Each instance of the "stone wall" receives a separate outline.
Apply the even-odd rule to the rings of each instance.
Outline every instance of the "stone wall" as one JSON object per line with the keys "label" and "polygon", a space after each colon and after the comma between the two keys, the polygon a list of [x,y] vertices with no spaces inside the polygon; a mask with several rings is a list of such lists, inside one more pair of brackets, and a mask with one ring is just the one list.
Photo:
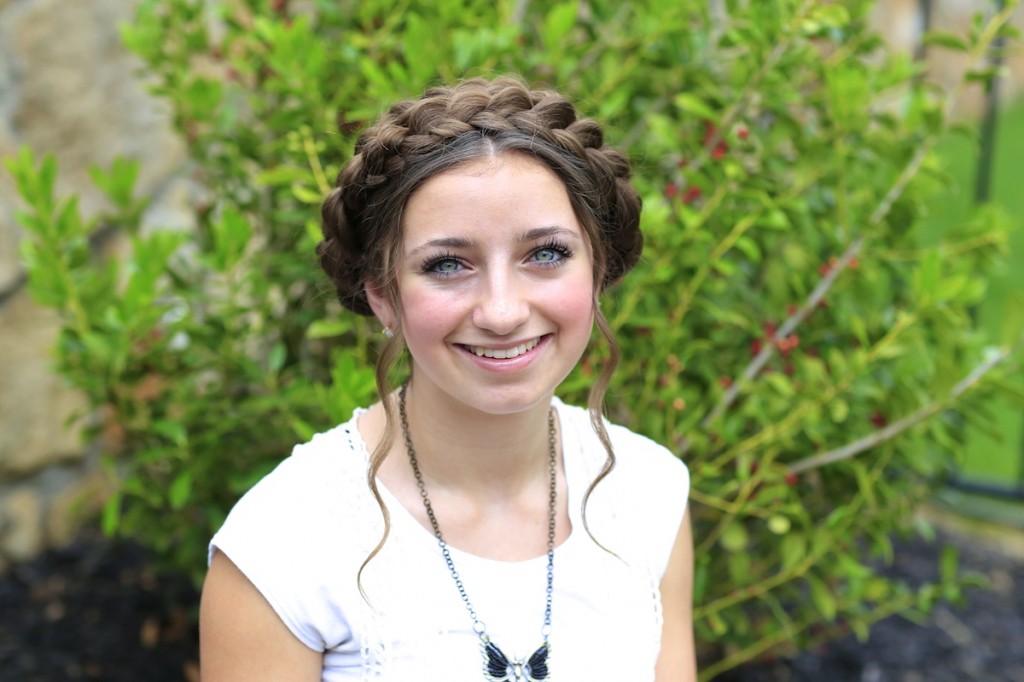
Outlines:
{"label": "stone wall", "polygon": [[[141,160],[139,190],[153,198],[154,209],[164,216],[187,213],[167,202],[182,202],[178,174],[185,162],[185,149],[170,129],[167,112],[145,90],[135,74],[141,65],[120,47],[117,24],[132,18],[134,0],[0,0],[0,157],[8,156],[27,144],[39,155],[52,152],[60,163],[59,192],[80,194],[82,210],[88,215],[101,207],[102,197],[89,185],[87,173],[90,164],[108,165],[118,155]],[[87,454],[76,429],[64,427],[66,418],[83,407],[82,399],[51,371],[51,348],[57,327],[56,315],[39,307],[28,297],[18,256],[20,232],[13,219],[17,205],[9,174],[0,170],[0,570],[6,561],[26,559],[46,547],[64,544],[72,537],[77,523],[100,504],[106,487],[94,454]]]}
{"label": "stone wall", "polygon": [[[153,199],[148,221],[166,226],[188,222],[190,191],[182,171],[186,161],[183,146],[170,131],[167,112],[146,93],[136,74],[139,64],[119,46],[117,23],[130,19],[136,0],[0,0],[0,158],[13,153],[23,145],[57,156],[60,163],[59,191],[79,193],[85,214],[97,210],[103,199],[88,185],[87,168],[94,164],[107,165],[119,154],[141,161],[140,191]],[[46,547],[61,545],[71,538],[78,522],[101,504],[107,486],[93,455],[82,444],[76,429],[64,426],[67,416],[82,408],[84,402],[51,371],[49,351],[58,324],[53,314],[36,306],[27,295],[17,254],[20,232],[13,219],[17,204],[9,177],[0,170],[0,571],[6,562],[30,557]],[[880,0],[876,23],[898,49],[912,50],[919,26],[916,0]],[[959,28],[985,0],[934,0],[936,27]],[[1024,68],[1019,55],[1005,84],[1008,93],[1021,91]],[[945,56],[935,58],[934,67],[938,74],[960,71],[962,64]]]}

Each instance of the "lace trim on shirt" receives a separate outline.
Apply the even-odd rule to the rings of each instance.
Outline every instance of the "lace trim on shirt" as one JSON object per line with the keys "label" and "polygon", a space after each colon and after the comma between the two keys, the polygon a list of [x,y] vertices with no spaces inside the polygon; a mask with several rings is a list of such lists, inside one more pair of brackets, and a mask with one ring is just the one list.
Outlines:
{"label": "lace trim on shirt", "polygon": [[[379,613],[364,600],[359,599],[359,617],[354,619],[355,633],[360,642],[363,668],[362,679],[366,682],[382,679],[387,666],[388,651],[383,634],[383,629]],[[355,432],[357,420],[362,411],[357,410],[350,421],[340,427],[347,446],[345,451],[356,455],[356,461],[362,463],[362,471],[364,478],[369,457],[364,441],[359,433]],[[380,513],[371,495],[350,495],[346,501],[353,518],[372,518]],[[364,532],[360,538],[361,549],[368,555],[379,540],[379,536],[371,538],[372,532]],[[364,573],[364,589],[369,587],[373,581]],[[368,530],[377,528],[377,524],[366,524]]]}

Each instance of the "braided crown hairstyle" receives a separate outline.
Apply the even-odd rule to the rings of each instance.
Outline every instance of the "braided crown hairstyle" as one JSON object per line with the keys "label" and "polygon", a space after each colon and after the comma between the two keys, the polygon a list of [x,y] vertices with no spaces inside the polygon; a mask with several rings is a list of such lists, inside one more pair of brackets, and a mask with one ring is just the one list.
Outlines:
{"label": "braided crown hairstyle", "polygon": [[386,341],[376,367],[377,388],[388,419],[384,437],[372,454],[367,480],[384,516],[386,532],[366,562],[378,553],[388,535],[391,522],[376,485],[376,475],[397,434],[395,402],[386,378],[402,351],[401,304],[394,270],[402,244],[402,212],[410,197],[429,179],[477,159],[509,154],[523,155],[545,165],[561,180],[594,256],[595,321],[612,355],[591,388],[589,402],[591,421],[608,454],[605,465],[586,493],[584,507],[596,484],[613,469],[615,456],[601,418],[604,395],[619,357],[618,347],[596,300],[600,292],[620,279],[637,262],[644,242],[639,227],[641,200],[629,182],[630,168],[626,156],[604,144],[602,128],[592,119],[580,117],[571,102],[555,91],[531,90],[515,77],[500,77],[493,80],[470,79],[449,87],[430,88],[420,98],[396,103],[374,125],[363,132],[355,145],[355,154],[340,171],[335,187],[322,204],[323,241],[316,248],[320,265],[334,284],[341,304],[359,314],[373,315],[365,289],[371,284],[395,310],[394,335]]}

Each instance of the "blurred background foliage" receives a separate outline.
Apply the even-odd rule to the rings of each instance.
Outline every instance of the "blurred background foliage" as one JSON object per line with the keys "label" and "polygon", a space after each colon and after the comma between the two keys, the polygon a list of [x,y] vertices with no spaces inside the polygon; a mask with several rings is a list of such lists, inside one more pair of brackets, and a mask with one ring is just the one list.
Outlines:
{"label": "blurred background foliage", "polygon": [[[58,369],[87,394],[98,416],[94,430],[120,483],[103,516],[105,530],[140,539],[170,568],[202,578],[208,539],[237,498],[301,441],[374,400],[375,324],[342,312],[317,266],[318,206],[361,129],[390,103],[464,76],[518,72],[534,86],[558,89],[607,126],[609,141],[630,153],[644,202],[645,259],[604,304],[625,356],[608,396],[610,417],[667,444],[691,467],[697,562],[695,620],[704,679],[770,652],[782,654],[851,631],[865,638],[871,623],[894,612],[926,612],[938,599],[957,600],[965,583],[953,552],[945,553],[936,583],[912,588],[878,573],[891,555],[890,533],[908,528],[915,505],[948,476],[970,428],[999,428],[986,408],[995,393],[1022,405],[1018,373],[1024,302],[1007,294],[996,324],[976,325],[972,313],[989,294],[990,275],[1008,252],[1012,221],[994,207],[960,208],[939,228],[925,221],[956,181],[934,149],[940,139],[969,150],[977,132],[949,118],[957,94],[935,86],[909,57],[889,53],[869,28],[866,0],[493,2],[346,0],[141,0],[136,21],[122,30],[189,146],[191,178],[204,189],[193,231],[142,230],[138,222],[147,201],[132,192],[137,168],[126,160],[92,175],[110,202],[102,216],[81,217],[74,199],[54,196],[55,163],[26,151],[7,162],[26,206],[19,219],[31,236],[23,248],[33,296],[63,313]],[[1016,38],[1006,23],[1016,1],[956,34],[933,35],[932,48],[967,52],[976,65],[964,82],[985,82],[997,75],[982,59],[997,37]],[[580,403],[605,351],[597,342],[559,394]],[[131,248],[108,258],[89,246],[97,229],[127,234]]]}

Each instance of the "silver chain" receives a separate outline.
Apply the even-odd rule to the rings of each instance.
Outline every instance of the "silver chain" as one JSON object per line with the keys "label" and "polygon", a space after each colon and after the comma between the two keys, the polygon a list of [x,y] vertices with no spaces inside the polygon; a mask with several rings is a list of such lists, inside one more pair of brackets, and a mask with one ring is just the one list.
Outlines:
{"label": "silver chain", "polygon": [[[489,642],[485,624],[479,618],[467,594],[461,578],[454,564],[449,547],[444,539],[426,489],[412,442],[406,408],[406,394],[407,384],[403,384],[399,393],[399,411],[405,444],[410,462],[424,507],[445,561],[465,606],[473,622],[473,629],[484,642]],[[544,622],[542,633],[545,643],[550,635],[553,589],[553,566],[556,529],[557,473],[557,442],[554,409],[550,408],[548,415],[549,477],[549,511],[547,541],[547,578]]]}

